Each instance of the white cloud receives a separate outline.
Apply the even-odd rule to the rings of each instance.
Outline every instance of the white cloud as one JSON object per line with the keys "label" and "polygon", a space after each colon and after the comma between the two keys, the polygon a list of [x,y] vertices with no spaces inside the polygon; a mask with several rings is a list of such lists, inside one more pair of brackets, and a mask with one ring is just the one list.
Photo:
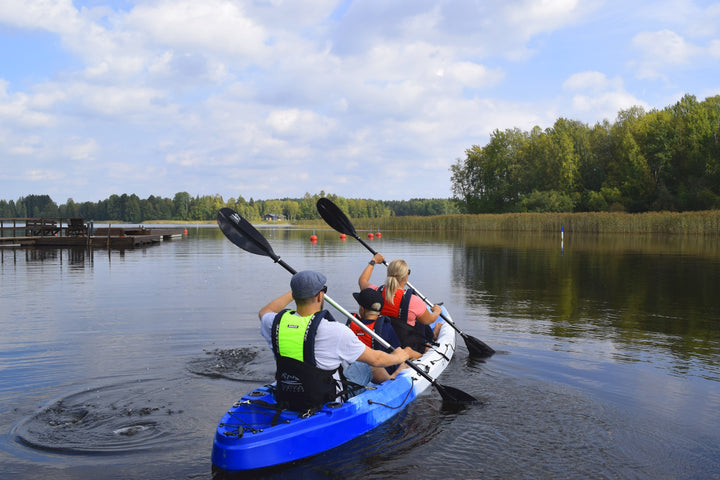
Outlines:
{"label": "white cloud", "polygon": [[648,107],[645,103],[639,100],[632,95],[621,91],[611,91],[592,96],[588,95],[577,95],[573,97],[572,102],[573,110],[584,117],[586,117],[585,113],[592,112],[592,116],[598,120],[606,119],[612,121],[620,110],[624,110],[634,106]]}
{"label": "white cloud", "polygon": [[519,29],[523,37],[527,39],[540,32],[552,31],[573,21],[582,12],[580,0],[526,0],[518,2],[508,2],[505,7],[509,24]]}
{"label": "white cloud", "polygon": [[265,43],[268,38],[266,28],[249,18],[240,3],[225,0],[181,1],[164,1],[136,6],[123,21],[126,27],[140,34],[144,34],[156,44],[195,51],[207,51],[222,54],[230,54],[235,61],[243,58],[261,62],[268,52]]}
{"label": "white cloud", "polygon": [[609,79],[605,74],[595,71],[587,71],[571,75],[563,84],[563,89],[572,94],[571,105],[572,113],[586,121],[590,121],[588,114],[594,117],[597,122],[604,119],[613,120],[619,111],[636,105],[646,107],[645,103],[625,90],[623,82],[620,77]]}
{"label": "white cloud", "polygon": [[680,70],[691,70],[699,67],[706,63],[709,58],[717,58],[720,53],[720,40],[716,39],[710,40],[706,43],[692,43],[680,35],[670,30],[662,30],[654,32],[643,32],[636,35],[632,41],[632,45],[640,55],[640,59],[632,64],[636,67],[638,78],[645,79],[666,78],[668,74]]}
{"label": "white cloud", "polygon": [[685,41],[685,39],[673,31],[665,30],[654,32],[644,32],[640,33],[634,37],[632,42],[634,47],[641,51],[648,61],[666,64],[673,64],[688,63],[692,57],[698,53],[698,49],[694,46]]}
{"label": "white cloud", "polygon": [[0,126],[4,123],[24,128],[35,128],[51,126],[55,124],[55,120],[53,116],[33,107],[32,97],[24,93],[8,94],[4,91],[0,91]]}
{"label": "white cloud", "polygon": [[600,91],[609,87],[611,83],[603,73],[594,71],[589,71],[585,72],[582,72],[571,75],[563,84],[563,88],[570,90],[583,90]]}
{"label": "white cloud", "polygon": [[720,40],[713,40],[710,44],[708,48],[708,53],[711,57],[716,58],[720,58]]}
{"label": "white cloud", "polygon": [[120,120],[124,117],[124,121],[130,122],[149,117],[159,120],[163,114],[167,113],[173,108],[167,104],[166,93],[159,90],[138,85],[95,85],[90,83],[78,82],[67,85],[67,92],[66,103],[71,103],[77,108],[83,109],[86,114],[111,117],[115,120]]}
{"label": "white cloud", "polygon": [[98,152],[98,143],[93,139],[88,139],[72,138],[65,147],[63,153],[69,160],[90,161],[95,160]]}
{"label": "white cloud", "polygon": [[22,28],[41,29],[57,33],[68,32],[74,32],[80,29],[83,23],[71,0],[4,0],[0,5],[0,21],[11,26]]}
{"label": "white cloud", "polygon": [[57,170],[45,169],[31,169],[23,171],[23,177],[33,182],[54,182],[59,181],[64,179],[66,175],[62,172]]}
{"label": "white cloud", "polygon": [[311,111],[302,111],[298,109],[272,110],[267,118],[267,124],[280,136],[300,137],[306,140],[323,137],[327,135],[329,131],[333,126],[333,122]]}
{"label": "white cloud", "polygon": [[448,75],[461,85],[476,88],[481,88],[491,86],[497,84],[502,78],[504,74],[500,69],[489,69],[482,65],[469,62],[457,62],[447,67],[447,71]]}

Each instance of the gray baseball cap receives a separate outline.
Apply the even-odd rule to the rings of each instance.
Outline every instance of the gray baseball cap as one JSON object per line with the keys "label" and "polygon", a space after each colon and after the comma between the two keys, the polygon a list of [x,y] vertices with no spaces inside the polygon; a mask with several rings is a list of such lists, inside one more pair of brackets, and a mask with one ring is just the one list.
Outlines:
{"label": "gray baseball cap", "polygon": [[296,299],[304,299],[313,297],[319,293],[322,290],[326,283],[326,277],[322,274],[314,271],[306,270],[297,273],[293,276],[290,282],[293,297]]}

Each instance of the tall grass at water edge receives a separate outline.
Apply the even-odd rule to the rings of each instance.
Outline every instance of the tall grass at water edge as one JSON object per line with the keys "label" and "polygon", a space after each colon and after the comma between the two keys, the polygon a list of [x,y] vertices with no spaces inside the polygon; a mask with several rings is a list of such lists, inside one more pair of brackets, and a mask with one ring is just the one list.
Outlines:
{"label": "tall grass at water edge", "polygon": [[352,220],[357,230],[380,230],[415,231],[419,230],[438,231],[508,231],[543,232],[559,232],[562,227],[565,231],[579,233],[673,234],[720,235],[720,210],[691,212],[652,212],[635,214],[595,212],[585,213],[528,213],[508,214],[446,215],[427,217],[396,217]]}

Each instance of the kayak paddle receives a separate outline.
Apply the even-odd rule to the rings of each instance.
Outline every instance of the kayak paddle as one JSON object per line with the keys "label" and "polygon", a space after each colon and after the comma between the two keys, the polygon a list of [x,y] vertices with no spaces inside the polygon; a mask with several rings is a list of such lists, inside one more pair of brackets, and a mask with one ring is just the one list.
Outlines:
{"label": "kayak paddle", "polygon": [[[317,200],[317,207],[318,211],[327,224],[340,233],[354,237],[372,253],[377,254],[375,250],[359,237],[352,223],[342,210],[330,200],[324,197]],[[441,313],[441,317],[453,328],[459,333],[465,342],[470,355],[475,357],[486,358],[492,356],[496,351],[480,340],[461,331],[450,318]],[[407,284],[428,306],[432,306],[432,303],[408,281]],[[387,262],[383,261],[383,265],[387,266]]]}

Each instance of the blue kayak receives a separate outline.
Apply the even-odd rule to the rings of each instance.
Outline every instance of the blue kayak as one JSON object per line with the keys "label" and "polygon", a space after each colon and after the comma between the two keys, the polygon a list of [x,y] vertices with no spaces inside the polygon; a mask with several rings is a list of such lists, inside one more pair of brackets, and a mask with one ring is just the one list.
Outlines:
{"label": "blue kayak", "polygon": [[[271,386],[262,386],[247,393],[226,412],[219,422],[214,439],[212,454],[212,463],[214,467],[226,472],[235,472],[270,467],[312,456],[341,445],[378,426],[398,413],[432,384],[412,368],[406,368],[393,379],[378,385],[372,383],[369,388],[345,402],[330,402],[309,416],[293,411],[277,409]],[[444,370],[455,352],[455,329],[443,324],[437,339],[438,345],[413,362],[434,381]],[[443,315],[449,316],[443,306]]]}

